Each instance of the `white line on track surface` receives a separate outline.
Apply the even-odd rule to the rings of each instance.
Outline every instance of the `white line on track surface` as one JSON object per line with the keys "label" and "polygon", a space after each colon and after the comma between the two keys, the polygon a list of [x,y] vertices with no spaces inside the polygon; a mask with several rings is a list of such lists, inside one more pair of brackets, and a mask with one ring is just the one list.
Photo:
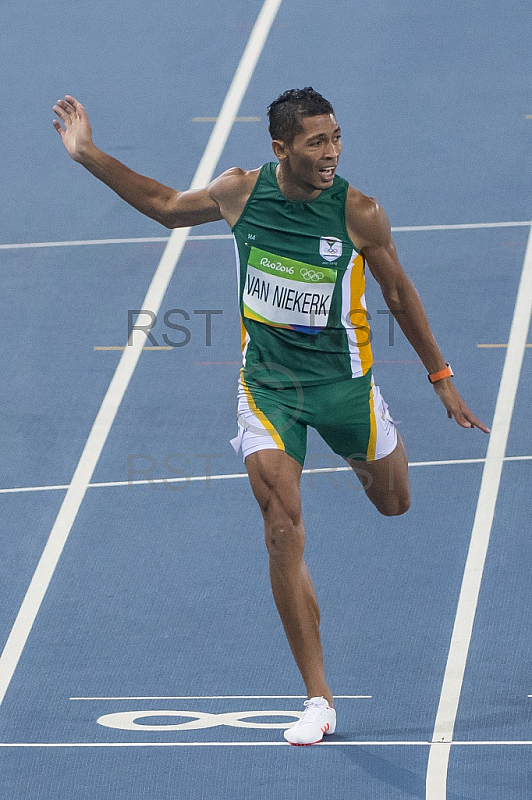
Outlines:
{"label": "white line on track surface", "polygon": [[[97,482],[88,484],[87,488],[112,488],[116,487],[166,484],[194,482],[207,482],[213,480],[227,480],[247,478],[247,473],[230,473],[174,478],[158,478],[129,481]],[[409,467],[418,467],[475,464],[484,463],[485,458],[472,458],[468,459],[442,460],[417,462],[409,462]],[[0,489],[0,494],[65,490],[69,488],[68,484],[62,485],[48,485],[32,487],[17,487]],[[313,469],[304,469],[302,474],[317,474],[324,473],[351,472],[351,467],[333,467]],[[504,461],[521,461],[532,460],[532,455],[504,457]]]}
{"label": "white line on track surface", "polygon": [[[0,742],[0,747],[11,748],[112,748],[187,747],[292,747],[287,741],[237,741],[208,742],[92,742],[70,743],[43,743],[39,742],[21,743],[6,743]],[[330,746],[397,747],[425,747],[444,746],[424,741],[323,741],[315,747]],[[532,746],[532,741],[521,741],[453,741],[451,746]]]}
{"label": "white line on track surface", "polygon": [[[131,345],[125,349],[103,400],[59,512],[0,659],[0,704],[2,703],[47,590],[122,400],[142,352],[145,340],[132,334]],[[254,26],[191,184],[190,189],[202,188],[211,180],[276,15],[283,0],[265,0]],[[180,228],[172,232],[141,307],[152,309],[157,314],[191,228]]]}
{"label": "white line on track surface", "polygon": [[[118,697],[70,697],[69,700],[74,701],[109,701],[150,700],[216,700],[239,699],[307,699],[307,695],[229,695],[221,696],[140,696]],[[372,699],[372,695],[339,695],[335,694],[334,699]]]}
{"label": "white line on track surface", "polygon": [[477,506],[445,671],[429,756],[426,783],[426,800],[447,800],[447,775],[450,751],[476,611],[485,562],[492,526],[506,448],[532,312],[532,228],[529,234],[504,365],[497,398],[492,428],[482,478]]}
{"label": "white line on track surface", "polygon": [[[169,242],[170,236],[158,237],[119,238],[61,241],[24,243],[10,243],[0,244],[0,250],[30,249],[62,247],[122,244],[160,243]],[[509,222],[468,223],[460,224],[442,224],[419,226],[400,226],[392,227],[392,232],[413,232],[459,230],[466,230],[513,227],[530,227],[530,221],[513,221]],[[208,235],[190,235],[187,240],[216,240],[233,239],[232,234],[212,234]]]}

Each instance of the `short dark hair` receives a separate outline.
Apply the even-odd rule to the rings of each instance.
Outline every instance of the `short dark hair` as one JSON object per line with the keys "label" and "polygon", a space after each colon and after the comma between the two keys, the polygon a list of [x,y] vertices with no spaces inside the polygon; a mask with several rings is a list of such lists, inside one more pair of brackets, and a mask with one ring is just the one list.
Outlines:
{"label": "short dark hair", "polygon": [[277,139],[284,141],[290,144],[298,133],[302,132],[301,118],[322,115],[334,114],[333,107],[324,97],[309,86],[302,89],[292,89],[286,91],[270,104],[268,108],[269,130],[272,140]]}

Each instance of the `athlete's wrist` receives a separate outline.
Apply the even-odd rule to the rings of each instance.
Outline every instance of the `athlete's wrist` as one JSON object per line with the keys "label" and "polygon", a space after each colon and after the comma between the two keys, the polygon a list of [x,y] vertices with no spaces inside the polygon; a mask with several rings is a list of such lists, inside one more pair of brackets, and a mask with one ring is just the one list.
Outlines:
{"label": "athlete's wrist", "polygon": [[99,162],[104,154],[92,141],[81,143],[77,149],[73,159],[90,171],[90,167],[98,165],[99,167]]}
{"label": "athlete's wrist", "polygon": [[453,377],[454,373],[449,363],[446,363],[445,367],[434,372],[428,374],[428,378],[429,382],[433,384],[445,379],[449,379]]}

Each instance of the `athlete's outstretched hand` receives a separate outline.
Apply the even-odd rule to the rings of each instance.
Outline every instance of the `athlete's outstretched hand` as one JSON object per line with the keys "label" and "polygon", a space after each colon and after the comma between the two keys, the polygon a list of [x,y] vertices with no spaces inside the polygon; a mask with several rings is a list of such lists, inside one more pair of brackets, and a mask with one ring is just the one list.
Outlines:
{"label": "athlete's outstretched hand", "polygon": [[82,104],[70,95],[65,95],[65,99],[60,99],[53,107],[54,112],[64,124],[64,129],[58,120],[53,120],[53,126],[60,135],[67,152],[74,161],[80,161],[83,154],[92,144],[92,133],[87,114]]}
{"label": "athlete's outstretched hand", "polygon": [[478,428],[484,432],[489,433],[490,429],[478,420],[469,409],[449,378],[437,381],[432,385],[446,409],[448,418],[450,419],[454,418],[461,427],[468,428]]}

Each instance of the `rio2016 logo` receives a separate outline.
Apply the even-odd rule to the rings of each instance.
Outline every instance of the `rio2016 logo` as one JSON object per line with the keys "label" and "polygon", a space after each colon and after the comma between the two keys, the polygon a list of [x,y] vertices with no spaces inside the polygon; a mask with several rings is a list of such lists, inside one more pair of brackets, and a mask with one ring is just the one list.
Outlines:
{"label": "rio2016 logo", "polygon": [[294,268],[290,266],[290,267],[284,265],[280,262],[275,263],[271,261],[265,257],[263,257],[260,262],[261,265],[266,267],[269,269],[281,272],[292,275],[294,274]]}

